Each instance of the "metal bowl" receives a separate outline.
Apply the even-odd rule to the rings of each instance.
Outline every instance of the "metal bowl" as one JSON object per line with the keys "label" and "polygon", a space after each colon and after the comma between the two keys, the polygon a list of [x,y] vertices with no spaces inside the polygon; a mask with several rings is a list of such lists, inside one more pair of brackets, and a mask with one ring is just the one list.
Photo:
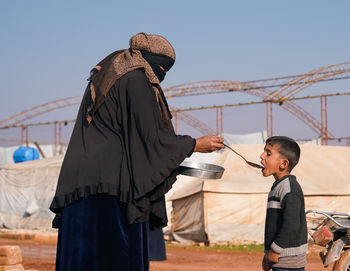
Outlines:
{"label": "metal bowl", "polygon": [[204,179],[219,179],[222,177],[223,173],[226,169],[222,167],[217,165],[212,164],[195,162],[191,161],[183,161],[180,165],[178,169],[179,174],[184,175],[201,178]]}

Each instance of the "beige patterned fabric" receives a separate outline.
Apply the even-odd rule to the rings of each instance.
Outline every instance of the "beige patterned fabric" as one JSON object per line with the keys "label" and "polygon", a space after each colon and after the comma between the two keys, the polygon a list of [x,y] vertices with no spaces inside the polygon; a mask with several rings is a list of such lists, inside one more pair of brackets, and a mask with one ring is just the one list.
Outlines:
{"label": "beige patterned fabric", "polygon": [[90,124],[93,116],[103,102],[108,92],[115,82],[117,80],[126,73],[139,68],[144,69],[146,75],[152,85],[156,95],[160,111],[163,118],[167,123],[171,120],[160,94],[161,89],[159,80],[146,60],[142,56],[140,50],[144,50],[149,52],[168,56],[175,60],[176,55],[174,49],[168,40],[159,35],[149,35],[145,33],[139,33],[130,38],[129,42],[130,48],[128,49],[116,51],[109,55],[96,65],[92,70],[90,80],[91,80],[90,87],[92,101],[87,110],[87,119]]}

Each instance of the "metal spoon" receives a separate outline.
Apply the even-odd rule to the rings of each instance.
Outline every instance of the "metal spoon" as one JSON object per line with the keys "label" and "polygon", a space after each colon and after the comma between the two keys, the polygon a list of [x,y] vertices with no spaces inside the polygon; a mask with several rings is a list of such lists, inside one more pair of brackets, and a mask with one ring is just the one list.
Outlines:
{"label": "metal spoon", "polygon": [[244,157],[229,146],[223,143],[224,146],[228,148],[243,159],[247,164],[253,167],[262,169],[264,168],[263,166],[249,161],[244,158],[246,157]]}

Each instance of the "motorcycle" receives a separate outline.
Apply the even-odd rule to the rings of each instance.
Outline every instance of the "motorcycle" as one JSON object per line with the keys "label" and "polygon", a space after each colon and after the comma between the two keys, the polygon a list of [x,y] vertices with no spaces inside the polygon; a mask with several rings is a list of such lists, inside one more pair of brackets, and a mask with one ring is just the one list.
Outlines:
{"label": "motorcycle", "polygon": [[311,243],[324,247],[324,249],[319,253],[324,266],[325,267],[334,262],[332,271],[350,271],[350,215],[345,213],[326,212],[315,210],[307,210],[306,213],[308,231],[311,237]]}

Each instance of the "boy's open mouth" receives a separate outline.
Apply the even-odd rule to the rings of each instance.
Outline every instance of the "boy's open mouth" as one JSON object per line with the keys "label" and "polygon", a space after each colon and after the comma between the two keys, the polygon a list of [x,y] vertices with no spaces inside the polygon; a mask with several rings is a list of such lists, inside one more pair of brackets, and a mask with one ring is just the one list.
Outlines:
{"label": "boy's open mouth", "polygon": [[265,166],[261,161],[260,163],[262,166],[261,172],[264,172],[265,168]]}

